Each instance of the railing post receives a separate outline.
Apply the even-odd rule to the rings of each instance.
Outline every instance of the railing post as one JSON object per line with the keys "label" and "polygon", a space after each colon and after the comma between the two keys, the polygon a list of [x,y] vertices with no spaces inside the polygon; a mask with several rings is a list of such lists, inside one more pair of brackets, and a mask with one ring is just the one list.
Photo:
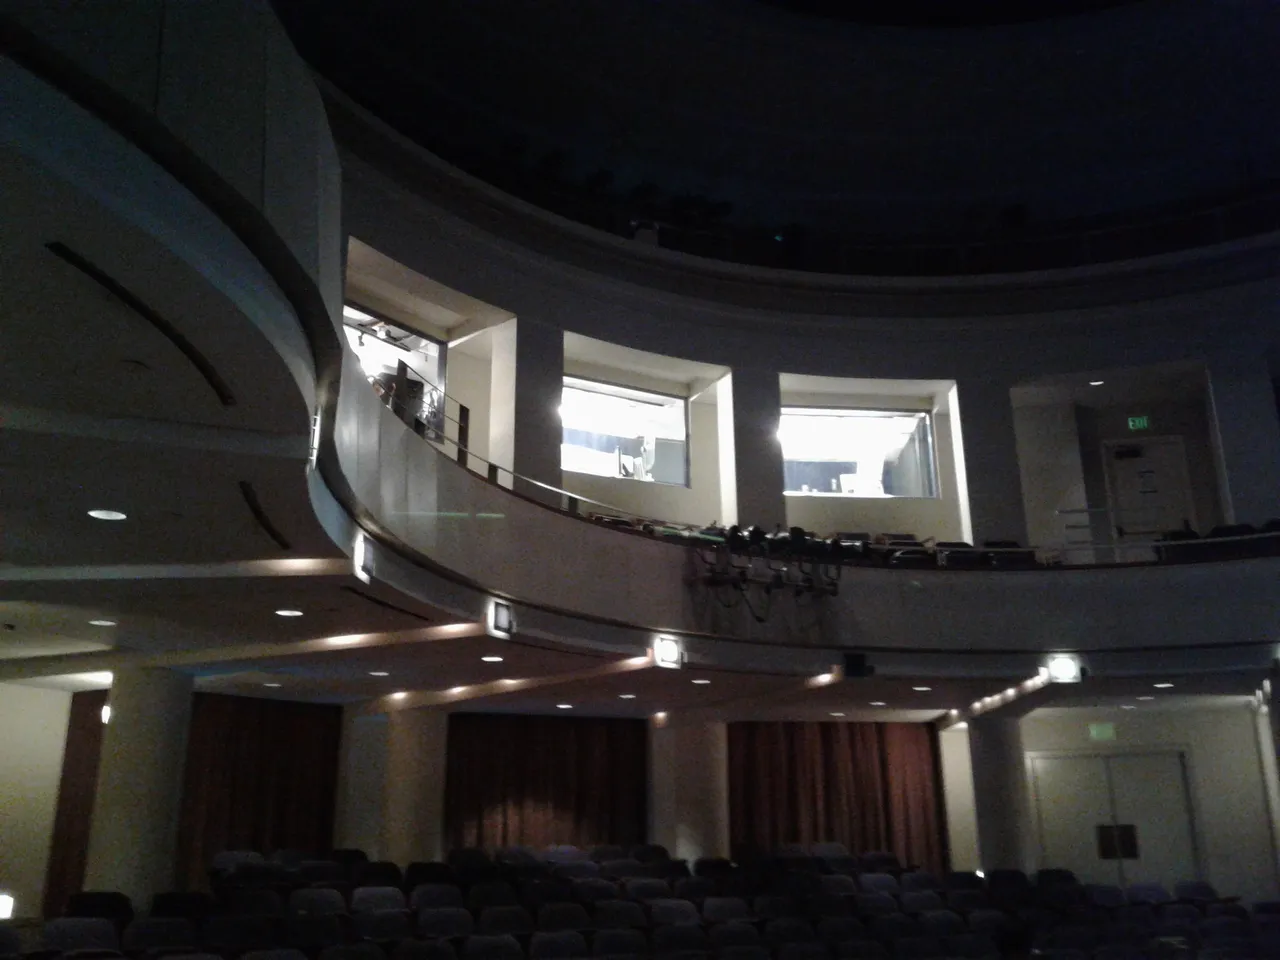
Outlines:
{"label": "railing post", "polygon": [[469,447],[469,426],[470,414],[469,407],[459,404],[458,414],[457,441],[457,463],[464,468],[468,466]]}
{"label": "railing post", "polygon": [[487,474],[489,482],[496,484],[499,482],[499,468],[497,464],[489,463]]}

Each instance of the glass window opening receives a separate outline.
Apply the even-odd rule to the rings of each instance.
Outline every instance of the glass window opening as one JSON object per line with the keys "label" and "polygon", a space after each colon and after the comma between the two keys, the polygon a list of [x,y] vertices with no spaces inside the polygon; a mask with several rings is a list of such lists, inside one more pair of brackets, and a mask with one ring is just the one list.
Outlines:
{"label": "glass window opening", "polygon": [[790,407],[782,409],[778,433],[784,461],[784,491],[787,495],[865,498],[934,498],[938,496],[931,418],[926,412]]}
{"label": "glass window opening", "polygon": [[560,409],[562,428],[561,466],[563,470],[590,475],[688,486],[687,439],[687,399],[565,376]]}
{"label": "glass window opening", "polygon": [[[356,354],[366,377],[384,399],[390,397],[401,402],[427,425],[433,440],[444,434],[444,380],[446,348],[435,340],[399,326],[348,303],[343,309],[345,334],[349,345]],[[406,375],[401,385],[397,387],[398,368],[401,361],[407,366]],[[405,397],[393,397],[398,388],[404,391]]]}

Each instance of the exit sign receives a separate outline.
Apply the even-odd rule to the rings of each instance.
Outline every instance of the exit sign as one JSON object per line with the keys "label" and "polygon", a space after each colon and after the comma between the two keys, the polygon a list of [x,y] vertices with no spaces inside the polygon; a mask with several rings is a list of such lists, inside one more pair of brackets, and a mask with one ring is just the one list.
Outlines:
{"label": "exit sign", "polygon": [[1137,431],[1149,429],[1150,425],[1150,419],[1148,415],[1143,415],[1139,416],[1132,416],[1128,417],[1128,427],[1130,431]]}

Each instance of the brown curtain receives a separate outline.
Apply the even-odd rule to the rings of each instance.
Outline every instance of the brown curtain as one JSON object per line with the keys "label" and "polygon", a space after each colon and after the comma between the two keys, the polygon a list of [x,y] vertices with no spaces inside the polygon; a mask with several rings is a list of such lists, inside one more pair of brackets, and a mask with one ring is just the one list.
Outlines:
{"label": "brown curtain", "polygon": [[947,857],[935,729],[927,724],[754,722],[728,725],[731,842],[736,854],[772,850],[787,842],[842,841],[852,852],[893,851],[903,862],[936,872],[945,869]]}
{"label": "brown curtain", "polygon": [[498,847],[514,845],[637,843],[645,840],[647,809],[647,725],[643,720],[514,715],[451,714],[448,727],[445,811],[445,836],[449,847]]}
{"label": "brown curtain", "polygon": [[266,852],[283,847],[321,854],[331,848],[341,729],[341,707],[199,693],[193,699],[178,840],[177,873],[179,887],[200,888],[207,883],[207,867],[215,853],[227,849],[253,849]]}
{"label": "brown curtain", "polygon": [[50,852],[46,876],[43,910],[44,917],[61,916],[70,895],[82,889],[103,732],[100,712],[108,697],[108,690],[78,692],[72,696]]}

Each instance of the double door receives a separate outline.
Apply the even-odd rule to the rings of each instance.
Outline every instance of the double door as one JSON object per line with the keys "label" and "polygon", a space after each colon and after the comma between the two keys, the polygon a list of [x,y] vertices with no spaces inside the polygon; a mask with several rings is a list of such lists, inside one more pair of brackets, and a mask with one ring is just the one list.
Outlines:
{"label": "double door", "polygon": [[1084,882],[1124,885],[1140,882],[1160,882],[1170,887],[1178,880],[1197,877],[1199,873],[1185,756],[1180,752],[1032,757],[1033,792],[1039,848],[1039,867],[1069,868]]}

